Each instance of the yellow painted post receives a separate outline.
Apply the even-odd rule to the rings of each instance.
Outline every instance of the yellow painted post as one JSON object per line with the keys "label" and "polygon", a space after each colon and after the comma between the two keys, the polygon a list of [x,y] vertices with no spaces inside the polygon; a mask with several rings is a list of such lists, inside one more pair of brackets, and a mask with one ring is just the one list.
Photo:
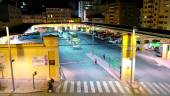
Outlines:
{"label": "yellow painted post", "polygon": [[[131,79],[131,74],[132,76],[133,81],[134,79],[135,64],[136,48],[136,36],[133,37],[132,34],[130,34],[124,33],[122,39],[122,58],[121,73],[121,80],[126,81],[130,81]],[[133,68],[132,71],[132,75],[131,72],[131,68]]]}
{"label": "yellow painted post", "polygon": [[58,49],[58,38],[54,36],[47,36],[42,39],[44,39],[44,43],[47,49],[48,49],[48,53],[49,67],[49,78],[53,78],[55,80],[60,80],[60,73],[59,75],[60,72],[59,67],[60,69],[59,59],[57,58],[59,58],[58,54],[59,56]]}
{"label": "yellow painted post", "polygon": [[170,60],[170,45],[168,45],[168,51],[167,56],[167,60]]}
{"label": "yellow painted post", "polygon": [[140,46],[141,45],[140,51],[143,52],[144,52],[145,48],[144,46],[145,44],[145,39],[143,38],[141,38]]}
{"label": "yellow painted post", "polygon": [[163,44],[163,45],[162,58],[163,59],[167,60],[167,57],[168,53],[167,55],[168,51],[168,45],[167,44]]}

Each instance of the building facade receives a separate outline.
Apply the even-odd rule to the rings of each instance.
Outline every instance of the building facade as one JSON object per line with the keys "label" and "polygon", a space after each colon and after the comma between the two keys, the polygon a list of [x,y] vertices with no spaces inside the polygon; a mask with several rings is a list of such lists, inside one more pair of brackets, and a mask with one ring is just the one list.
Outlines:
{"label": "building facade", "polygon": [[9,5],[0,5],[0,12],[4,14],[1,14],[0,17],[0,21],[4,22],[5,25],[10,27],[18,25],[22,23],[21,16],[21,12],[17,7]]}
{"label": "building facade", "polygon": [[141,19],[141,27],[148,28],[157,29],[170,30],[170,25],[169,27],[170,23],[170,0],[143,0],[143,6],[141,16],[142,16]]}
{"label": "building facade", "polygon": [[25,23],[46,23],[46,16],[40,15],[22,15],[22,22]]}
{"label": "building facade", "polygon": [[135,26],[136,25],[138,20],[137,19],[137,4],[134,2],[124,2],[116,1],[115,3],[109,4],[108,3],[108,7],[106,11],[105,18],[105,22],[110,24],[119,25],[131,26]]}
{"label": "building facade", "polygon": [[51,23],[62,22],[68,22],[71,17],[71,10],[68,8],[46,8],[46,17],[47,23]]}
{"label": "building facade", "polygon": [[[32,88],[32,81],[33,75],[35,72],[37,73],[35,77],[36,88],[43,88],[47,86],[46,82],[47,83],[49,78],[53,78],[54,80],[59,81],[60,79],[60,75],[59,71],[60,65],[59,66],[58,45],[58,37],[50,36],[45,36],[47,37],[43,37],[43,42],[38,44],[37,43],[25,44],[11,44],[11,56],[13,60],[12,65],[13,63],[13,74],[15,83],[15,87],[19,87],[24,88],[26,87],[31,89]],[[10,60],[8,52],[8,46],[5,44],[0,44],[0,71],[2,74],[0,75],[1,87],[10,88],[12,84],[11,83],[11,75],[10,64],[9,62]]]}
{"label": "building facade", "polygon": [[87,17],[88,13],[88,10],[92,9],[93,3],[92,1],[79,1],[78,6],[78,17],[80,17],[82,22],[83,20],[84,22],[88,21]]}

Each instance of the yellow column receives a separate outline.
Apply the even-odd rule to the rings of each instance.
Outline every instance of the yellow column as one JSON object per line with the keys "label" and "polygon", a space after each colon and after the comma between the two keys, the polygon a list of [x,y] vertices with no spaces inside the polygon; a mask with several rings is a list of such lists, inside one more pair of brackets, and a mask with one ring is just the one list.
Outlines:
{"label": "yellow column", "polygon": [[[136,48],[136,36],[133,37],[132,34],[128,34],[127,33],[123,34],[123,36],[122,41],[123,39],[122,46],[122,58],[121,73],[121,80],[130,81],[131,79],[131,74],[132,76],[132,80],[134,80],[134,73],[135,69],[134,71],[135,66],[135,62]],[[133,70],[132,68],[133,66]],[[132,71],[132,75],[131,73]]]}
{"label": "yellow column", "polygon": [[163,44],[162,59],[169,60],[170,60],[170,45],[166,44]]}
{"label": "yellow column", "polygon": [[167,60],[168,50],[168,45],[167,44],[163,44],[162,56],[162,60],[163,59]]}
{"label": "yellow column", "polygon": [[141,45],[140,48],[141,46],[140,51],[143,52],[144,52],[145,48],[144,46],[145,44],[145,39],[143,38],[141,38],[140,45]]}
{"label": "yellow column", "polygon": [[60,68],[59,59],[58,44],[58,38],[54,36],[47,36],[42,39],[44,39],[44,43],[47,49],[48,54],[49,68],[49,78],[53,78],[55,80],[60,80],[60,69],[59,71]]}
{"label": "yellow column", "polygon": [[167,60],[170,60],[170,45],[168,45],[168,51],[167,56]]}

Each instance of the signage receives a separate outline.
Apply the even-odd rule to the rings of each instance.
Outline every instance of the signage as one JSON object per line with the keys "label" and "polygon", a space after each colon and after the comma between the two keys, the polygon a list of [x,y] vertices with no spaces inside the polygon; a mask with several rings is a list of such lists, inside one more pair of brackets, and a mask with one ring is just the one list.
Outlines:
{"label": "signage", "polygon": [[35,56],[32,58],[32,62],[33,66],[43,66],[48,64],[48,61],[47,56]]}

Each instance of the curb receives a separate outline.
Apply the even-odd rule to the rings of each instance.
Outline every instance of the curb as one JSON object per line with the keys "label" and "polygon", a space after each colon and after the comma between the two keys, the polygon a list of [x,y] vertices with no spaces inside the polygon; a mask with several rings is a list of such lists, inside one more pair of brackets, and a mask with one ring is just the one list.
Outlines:
{"label": "curb", "polygon": [[32,93],[41,92],[45,92],[45,90],[35,90],[29,91],[19,90],[21,91],[16,91],[12,92],[14,91],[8,92],[0,92],[0,94],[23,94]]}

